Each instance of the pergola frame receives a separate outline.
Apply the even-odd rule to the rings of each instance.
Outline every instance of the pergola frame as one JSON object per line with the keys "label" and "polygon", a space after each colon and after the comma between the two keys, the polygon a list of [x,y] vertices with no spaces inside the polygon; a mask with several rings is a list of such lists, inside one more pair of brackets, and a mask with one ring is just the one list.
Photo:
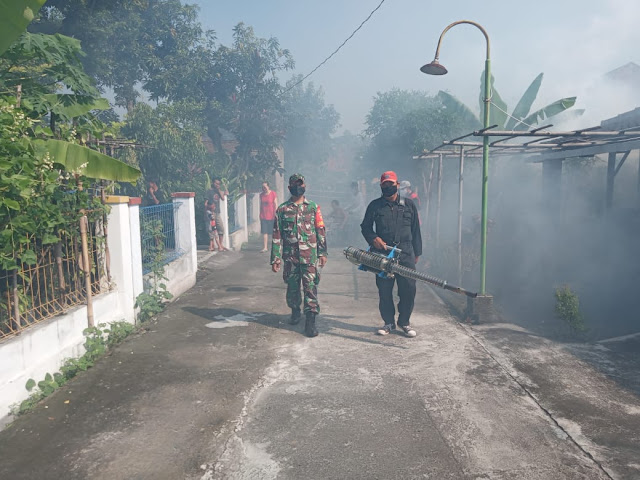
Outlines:
{"label": "pergola frame", "polygon": [[[439,242],[440,198],[443,159],[459,159],[458,249],[458,283],[462,284],[462,207],[464,158],[482,158],[483,142],[473,141],[472,137],[498,137],[489,144],[492,157],[501,156],[524,156],[527,162],[543,164],[543,186],[546,196],[551,202],[559,197],[563,162],[567,158],[588,157],[604,154],[608,154],[606,193],[605,205],[608,212],[612,207],[615,178],[628,157],[633,150],[640,150],[640,126],[621,130],[605,130],[598,126],[573,131],[555,132],[547,130],[554,125],[549,124],[529,131],[511,131],[495,130],[495,125],[446,141],[437,147],[412,158],[432,161],[431,170],[437,159],[439,176],[436,212],[436,246]],[[637,188],[640,195],[640,165],[639,163]],[[429,214],[428,208],[430,191],[427,200],[427,223]],[[429,180],[429,190],[432,184]]]}

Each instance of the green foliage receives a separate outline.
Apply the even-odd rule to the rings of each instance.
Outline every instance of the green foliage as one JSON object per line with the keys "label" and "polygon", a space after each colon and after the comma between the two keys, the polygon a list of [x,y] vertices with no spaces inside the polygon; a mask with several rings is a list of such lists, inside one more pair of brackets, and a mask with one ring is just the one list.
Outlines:
{"label": "green foliage", "polygon": [[[501,98],[494,84],[495,78],[491,75],[491,100],[493,104],[490,108],[490,124],[497,124],[499,129],[506,130],[529,130],[529,125],[533,126],[573,107],[576,101],[576,97],[569,97],[558,100],[532,113],[530,111],[539,91],[542,82],[543,74],[541,73],[533,81],[523,94],[510,116],[504,112],[508,112],[508,106]],[[452,95],[446,92],[440,91],[437,97],[448,110],[461,116],[465,123],[472,125],[474,129],[482,128],[483,123],[478,116],[462,102]],[[484,71],[481,75],[480,93],[479,98],[481,117],[484,110]],[[577,114],[583,114],[582,110]]]}
{"label": "green foliage", "polygon": [[[127,121],[122,130],[123,134],[149,147],[130,153],[135,155],[135,161],[146,179],[154,179],[159,182],[164,191],[195,191],[185,189],[186,185],[197,187],[196,191],[204,194],[205,177],[203,172],[211,163],[201,140],[202,130],[198,125],[197,120],[201,115],[199,106],[195,103],[180,102],[172,104],[163,103],[154,109],[149,105],[141,103],[135,106],[127,117]],[[146,186],[141,184],[138,188],[146,190]]]}
{"label": "green foliage", "polygon": [[555,289],[555,297],[556,301],[555,310],[556,316],[567,324],[570,329],[575,333],[585,332],[587,329],[579,305],[579,297],[568,285],[564,285]]}
{"label": "green foliage", "polygon": [[[81,61],[84,54],[77,39],[58,34],[54,35],[24,33],[0,59],[0,90],[4,92],[16,91],[20,88],[20,106],[30,118],[37,119],[28,135],[39,138],[37,146],[42,152],[47,151],[55,162],[66,167],[67,171],[74,171],[91,177],[117,181],[135,181],[140,174],[138,170],[101,153],[81,145],[91,137],[102,137],[110,135],[113,129],[101,123],[92,112],[109,109],[109,102],[100,96],[92,78],[84,72]],[[61,88],[67,89],[69,93],[58,93]]]}
{"label": "green foliage", "polygon": [[543,77],[543,73],[540,73],[533,81],[524,93],[511,114],[513,118],[509,118],[504,125],[506,130],[512,130],[516,125],[517,119],[525,118],[528,115],[540,89]]}
{"label": "green foliage", "polygon": [[0,18],[0,55],[21,35],[38,12],[46,0],[0,0],[0,10],[3,14]]}
{"label": "green foliage", "polygon": [[127,182],[135,182],[141,174],[139,170],[121,161],[103,154],[95,150],[69,142],[52,139],[47,140],[39,140],[35,141],[36,147],[42,149],[47,152],[52,160],[57,164],[64,166],[65,170],[78,173],[91,178]]}
{"label": "green foliage", "polygon": [[42,95],[54,93],[62,87],[71,91],[76,95],[82,95],[94,98],[99,98],[99,93],[95,86],[92,78],[85,73],[82,66],[81,59],[84,55],[80,47],[80,42],[73,38],[62,35],[51,35],[24,33],[0,58],[0,84],[4,90],[15,90],[17,86],[21,85],[26,108],[33,107],[38,109],[39,103],[46,100]]}
{"label": "green foliage", "polygon": [[[495,86],[495,77],[491,74],[490,85],[490,90],[491,94],[490,117],[492,124],[497,124],[501,126],[505,125],[508,118],[507,111],[507,104],[500,96]],[[481,75],[480,83],[479,106],[479,112],[481,112],[481,119],[484,111],[485,97],[485,72],[483,71]]]}
{"label": "green foliage", "polygon": [[[292,172],[304,170],[308,176],[318,177],[326,170],[326,162],[333,152],[333,143],[331,137],[339,125],[339,115],[332,105],[325,105],[324,92],[321,88],[315,88],[312,82],[305,86],[301,84],[288,91],[283,100],[284,104],[286,137],[284,141],[284,148],[285,164],[288,171]],[[300,76],[296,76],[288,82],[287,87],[300,81]],[[250,189],[257,189],[258,185],[250,185]]]}
{"label": "green foliage", "polygon": [[21,247],[28,245],[35,238],[50,238],[57,237],[57,232],[67,221],[60,210],[52,204],[51,197],[57,195],[59,190],[58,172],[52,169],[53,163],[48,155],[37,155],[28,134],[35,122],[29,118],[12,104],[0,99],[0,267],[7,270],[15,269],[17,265],[14,252],[23,251],[23,262],[32,264],[35,260],[33,251]]}
{"label": "green foliage", "polygon": [[170,85],[171,78],[166,78],[166,72],[174,72],[179,69],[181,60],[183,68],[196,60],[195,50],[202,36],[202,29],[197,20],[197,6],[183,4],[178,0],[162,0],[136,1],[114,0],[106,2],[88,2],[84,0],[49,0],[40,17],[30,25],[30,30],[48,33],[57,33],[74,37],[81,41],[87,56],[83,58],[84,67],[88,74],[95,78],[99,86],[113,88],[116,98],[116,104],[131,109],[139,96],[136,85],[152,79],[162,84],[160,77]]}
{"label": "green foliage", "polygon": [[152,219],[141,223],[142,239],[151,239],[146,244],[146,253],[149,257],[149,261],[144,264],[151,270],[150,281],[147,287],[147,291],[140,293],[136,299],[135,307],[140,309],[138,319],[141,323],[145,322],[164,310],[165,303],[174,296],[167,289],[166,285],[162,280],[167,280],[164,270],[164,260],[165,248],[162,222],[157,219]]}
{"label": "green foliage", "polygon": [[395,158],[406,158],[412,155],[419,154],[442,143],[442,141],[468,131],[469,126],[465,117],[446,108],[438,98],[430,96],[424,92],[395,89],[387,92],[377,94],[372,108],[366,118],[367,128],[364,132],[371,137],[371,144],[366,155],[368,163],[388,164],[389,160]]}
{"label": "green foliage", "polygon": [[106,329],[103,330],[103,333],[107,334],[107,345],[110,347],[114,346],[122,342],[126,338],[135,330],[135,326],[127,322],[122,321],[120,322],[114,322],[108,325]]}
{"label": "green foliage", "polygon": [[62,234],[78,234],[78,221],[81,214],[80,209],[89,209],[89,221],[101,220],[107,209],[96,196],[91,196],[88,190],[78,188],[79,182],[88,183],[84,177],[54,168],[54,163],[48,152],[38,149],[30,134],[34,130],[36,121],[30,118],[20,109],[0,98],[0,268],[11,270],[18,268],[20,263],[32,265],[38,260],[35,251],[36,247],[58,243]]}
{"label": "green foliage", "polygon": [[43,399],[49,396],[79,373],[92,367],[98,359],[104,355],[109,349],[120,343],[134,331],[135,327],[127,322],[121,321],[108,324],[101,324],[95,327],[85,329],[83,333],[86,338],[84,346],[85,354],[78,358],[70,358],[65,360],[59,372],[53,374],[47,373],[44,379],[36,383],[35,379],[29,379],[24,387],[32,394],[12,410],[14,414],[22,414],[28,412]]}
{"label": "green foliage", "polygon": [[[277,75],[295,65],[289,51],[281,47],[277,38],[259,38],[250,26],[240,23],[233,29],[233,42],[229,45],[218,44],[213,33],[204,31],[197,18],[198,6],[184,5],[178,0],[88,2],[84,0],[49,0],[38,19],[30,27],[30,31],[71,36],[80,41],[87,55],[78,57],[86,72],[101,86],[114,89],[117,104],[127,108],[128,116],[124,133],[151,148],[127,152],[127,163],[140,167],[146,179],[158,179],[164,191],[194,191],[202,199],[206,190],[204,173],[224,178],[232,196],[248,188],[253,188],[281,167],[276,151],[285,141],[293,163],[310,153],[309,163],[320,166],[330,153],[330,135],[337,125],[337,115],[332,107],[325,107],[321,91],[301,86],[285,93]],[[47,108],[58,116],[80,111],[90,103],[78,98],[66,100],[72,105],[61,105],[48,98]],[[155,110],[145,104],[136,104],[140,89],[159,104]],[[201,142],[204,133],[211,140],[213,152],[206,153]],[[138,183],[138,190],[144,190],[143,183]]]}
{"label": "green foliage", "polygon": [[147,321],[163,311],[164,309],[164,304],[159,294],[142,292],[136,299],[135,307],[141,309],[138,318],[139,322],[143,323]]}

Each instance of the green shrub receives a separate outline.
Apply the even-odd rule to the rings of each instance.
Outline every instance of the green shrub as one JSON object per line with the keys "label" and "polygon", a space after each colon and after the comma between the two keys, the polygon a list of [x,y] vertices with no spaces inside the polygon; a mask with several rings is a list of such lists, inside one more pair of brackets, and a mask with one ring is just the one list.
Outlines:
{"label": "green shrub", "polygon": [[564,285],[555,289],[555,296],[556,300],[555,311],[557,317],[565,322],[573,332],[585,332],[587,328],[584,322],[583,316],[579,307],[579,298],[577,294],[573,292],[568,285]]}
{"label": "green shrub", "polygon": [[12,409],[14,414],[22,414],[30,410],[43,399],[47,397],[74,377],[81,371],[85,371],[93,366],[97,360],[107,352],[109,348],[119,344],[134,331],[135,327],[128,322],[120,321],[108,325],[103,324],[85,329],[83,333],[86,338],[84,345],[85,349],[85,354],[78,358],[69,358],[64,361],[59,372],[53,374],[47,373],[43,381],[37,382],[33,379],[28,380],[25,387],[31,393],[28,398]]}

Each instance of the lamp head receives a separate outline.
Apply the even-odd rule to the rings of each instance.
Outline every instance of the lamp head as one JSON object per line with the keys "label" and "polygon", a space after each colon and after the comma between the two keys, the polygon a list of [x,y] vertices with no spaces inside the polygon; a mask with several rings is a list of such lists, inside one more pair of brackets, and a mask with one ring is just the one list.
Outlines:
{"label": "lamp head", "polygon": [[446,68],[437,61],[435,58],[432,62],[425,65],[420,68],[423,73],[431,75],[443,75],[448,72]]}

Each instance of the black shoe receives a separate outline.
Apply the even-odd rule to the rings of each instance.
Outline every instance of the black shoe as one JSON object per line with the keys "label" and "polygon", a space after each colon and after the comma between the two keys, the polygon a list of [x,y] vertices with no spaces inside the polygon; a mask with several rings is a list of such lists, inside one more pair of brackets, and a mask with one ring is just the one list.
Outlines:
{"label": "black shoe", "polygon": [[305,330],[305,334],[309,337],[314,337],[318,335],[318,331],[315,323],[316,317],[316,313],[311,312],[307,312],[306,315]]}
{"label": "black shoe", "polygon": [[300,322],[301,318],[301,313],[300,309],[292,309],[292,311],[289,322],[292,325],[296,325]]}
{"label": "black shoe", "polygon": [[377,330],[377,334],[380,335],[387,335],[396,329],[396,325],[394,324],[385,324],[383,327]]}

